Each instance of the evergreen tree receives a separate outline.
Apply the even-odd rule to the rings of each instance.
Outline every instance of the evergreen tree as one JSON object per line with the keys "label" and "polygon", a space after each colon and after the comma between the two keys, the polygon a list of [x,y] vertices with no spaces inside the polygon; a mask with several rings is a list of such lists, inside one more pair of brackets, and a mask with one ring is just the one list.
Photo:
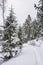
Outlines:
{"label": "evergreen tree", "polygon": [[40,33],[39,30],[40,32],[39,24],[36,19],[31,23],[31,31],[32,39],[34,39],[38,37]]}
{"label": "evergreen tree", "polygon": [[[16,35],[16,29],[17,25],[16,16],[15,18],[14,13],[12,7],[11,7],[9,16],[7,18],[5,24],[4,34],[3,39],[3,43],[4,41],[3,46],[3,52],[7,52],[5,53],[9,52],[9,57],[11,58],[13,56],[12,51],[13,47],[14,49],[16,45],[15,44],[17,43],[13,42],[14,38]],[[6,55],[5,58],[8,58]]]}
{"label": "evergreen tree", "polygon": [[43,0],[39,0],[38,7],[35,3],[35,7],[37,10],[37,17],[39,24],[40,22],[39,26],[42,31],[43,27]]}
{"label": "evergreen tree", "polygon": [[22,30],[22,42],[25,43],[26,42],[25,37],[26,39],[25,30],[24,25],[23,23]]}
{"label": "evergreen tree", "polygon": [[30,38],[31,26],[31,18],[29,14],[25,22],[24,27],[25,31],[25,35],[27,35],[27,39],[29,40]]}
{"label": "evergreen tree", "polygon": [[23,27],[19,26],[18,35],[18,37],[20,40],[19,44],[22,45],[22,28]]}

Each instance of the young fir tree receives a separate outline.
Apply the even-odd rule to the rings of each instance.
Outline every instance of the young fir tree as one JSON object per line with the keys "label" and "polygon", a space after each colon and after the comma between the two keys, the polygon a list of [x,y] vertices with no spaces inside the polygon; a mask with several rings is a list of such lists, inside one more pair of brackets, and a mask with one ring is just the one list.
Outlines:
{"label": "young fir tree", "polygon": [[25,35],[27,35],[27,39],[29,40],[30,38],[31,26],[31,18],[29,14],[25,22],[24,27],[25,31]]}
{"label": "young fir tree", "polygon": [[40,31],[43,30],[43,0],[39,0],[38,6],[37,7],[35,3],[35,7],[37,10],[37,17],[39,24]]}
{"label": "young fir tree", "polygon": [[16,35],[16,29],[17,25],[16,16],[15,18],[14,13],[12,7],[11,6],[9,17],[8,15],[6,21],[5,25],[4,34],[3,41],[4,39],[3,48],[3,52],[9,53],[9,57],[6,56],[8,55],[5,55],[5,58],[11,58],[13,56],[12,51],[13,53],[12,49],[15,48],[16,44],[17,43],[13,42],[14,38]]}
{"label": "young fir tree", "polygon": [[22,45],[22,28],[23,27],[19,26],[18,33],[18,37],[20,40],[19,45]]}
{"label": "young fir tree", "polygon": [[39,30],[40,32],[39,25],[39,24],[36,19],[31,23],[31,31],[32,39],[34,39],[38,37],[39,35]]}

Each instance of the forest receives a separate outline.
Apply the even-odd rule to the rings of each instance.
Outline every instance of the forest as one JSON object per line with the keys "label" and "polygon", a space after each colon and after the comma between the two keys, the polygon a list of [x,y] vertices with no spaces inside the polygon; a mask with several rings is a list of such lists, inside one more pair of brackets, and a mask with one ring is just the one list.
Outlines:
{"label": "forest", "polygon": [[[40,45],[37,45],[38,43],[41,44],[41,42],[43,43],[42,41],[40,42],[39,38],[43,39],[43,0],[39,0],[39,2],[38,2],[38,6],[37,3],[34,3],[34,8],[35,8],[35,10],[37,10],[37,16],[36,16],[36,19],[33,20],[33,21],[31,17],[32,14],[30,15],[29,13],[26,19],[25,19],[25,21],[22,26],[18,24],[17,17],[16,17],[16,13],[15,13],[12,5],[12,3],[8,11],[9,13],[8,14],[6,12],[7,16],[5,16],[5,11],[6,11],[6,8],[8,8],[6,7],[7,0],[0,0],[0,8],[2,12],[2,15],[1,16],[2,16],[3,26],[0,26],[0,48],[1,48],[1,51],[0,52],[1,55],[0,58],[2,58],[4,62],[5,61],[5,62],[13,58],[15,59],[16,57],[19,57],[20,53],[22,53],[23,45],[25,46],[25,44],[27,44],[28,42],[30,42],[29,45],[33,45],[34,46],[36,45],[36,46],[39,46],[40,47]],[[37,44],[36,44],[36,41],[39,41],[39,42],[37,42]],[[39,65],[39,64],[34,64],[34,65]],[[34,43],[33,40],[36,40]],[[29,48],[31,48],[31,46]],[[3,63],[2,65],[4,65]],[[40,65],[42,65],[41,63]],[[28,51],[29,49],[27,50]],[[36,56],[37,56],[37,53]],[[1,19],[1,17],[0,18]],[[0,22],[2,22],[0,21]],[[32,41],[32,43],[31,42]],[[27,47],[28,48],[28,46]],[[22,65],[24,65],[22,64]],[[33,48],[32,49],[33,49]],[[30,53],[30,52],[29,52]],[[38,57],[39,58],[39,57]],[[39,59],[38,59],[39,60]],[[25,62],[25,61],[24,61]],[[13,64],[12,65],[13,65]],[[14,64],[15,65],[15,64]],[[17,65],[17,64],[16,64]],[[28,64],[29,65],[29,64]],[[31,64],[30,65],[31,65]]]}

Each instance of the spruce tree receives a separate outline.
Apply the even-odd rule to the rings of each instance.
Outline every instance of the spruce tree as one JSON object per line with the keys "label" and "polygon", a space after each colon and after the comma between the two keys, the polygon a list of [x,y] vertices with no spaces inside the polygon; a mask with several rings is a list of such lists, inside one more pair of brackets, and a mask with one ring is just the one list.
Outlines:
{"label": "spruce tree", "polygon": [[17,25],[16,16],[15,18],[14,13],[12,7],[12,5],[10,11],[9,17],[8,15],[5,23],[4,33],[3,40],[3,52],[8,53],[9,51],[9,57],[7,57],[7,56],[6,54],[5,58],[10,58],[13,57],[12,51],[13,53],[12,49],[15,48],[16,44],[17,43],[13,42],[14,38],[16,35],[16,29]]}
{"label": "spruce tree", "polygon": [[39,28],[41,29],[40,32],[42,30],[43,32],[43,0],[39,0],[38,7],[35,3],[35,7],[37,10],[37,19],[39,23]]}
{"label": "spruce tree", "polygon": [[27,38],[29,41],[30,37],[31,27],[31,18],[29,14],[24,24],[25,34],[26,36],[27,34]]}
{"label": "spruce tree", "polygon": [[22,28],[23,27],[19,26],[18,33],[18,37],[20,40],[19,45],[22,45]]}
{"label": "spruce tree", "polygon": [[31,23],[31,31],[32,39],[36,39],[39,35],[40,33],[39,30],[40,32],[39,24],[36,19]]}

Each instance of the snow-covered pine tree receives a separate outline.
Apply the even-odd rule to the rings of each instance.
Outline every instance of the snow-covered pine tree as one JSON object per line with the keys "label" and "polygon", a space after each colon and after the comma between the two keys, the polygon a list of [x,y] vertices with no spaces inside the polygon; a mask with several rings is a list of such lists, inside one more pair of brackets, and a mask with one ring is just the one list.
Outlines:
{"label": "snow-covered pine tree", "polygon": [[12,5],[10,11],[9,17],[8,15],[5,23],[4,33],[3,40],[3,46],[4,58],[7,59],[13,57],[12,51],[13,53],[12,48],[13,50],[16,46],[16,42],[12,42],[14,41],[14,37],[16,37],[16,31],[17,23],[15,15],[14,17],[14,13],[12,7]]}
{"label": "snow-covered pine tree", "polygon": [[29,14],[24,24],[25,34],[27,38],[28,41],[30,38],[31,26],[31,18]]}
{"label": "snow-covered pine tree", "polygon": [[25,43],[25,32],[24,25],[23,23],[22,30],[22,42]]}
{"label": "snow-covered pine tree", "polygon": [[20,40],[19,45],[22,45],[22,28],[23,27],[19,26],[18,33],[18,37]]}
{"label": "snow-covered pine tree", "polygon": [[[43,33],[43,0],[39,0],[38,7],[36,4],[34,5],[37,10],[37,19],[39,23],[39,28],[41,29],[40,32],[41,32],[42,31]],[[41,34],[42,33],[40,33],[40,34]]]}
{"label": "snow-covered pine tree", "polygon": [[40,27],[39,29],[39,24],[36,19],[31,23],[31,31],[32,39],[36,39],[39,35]]}

